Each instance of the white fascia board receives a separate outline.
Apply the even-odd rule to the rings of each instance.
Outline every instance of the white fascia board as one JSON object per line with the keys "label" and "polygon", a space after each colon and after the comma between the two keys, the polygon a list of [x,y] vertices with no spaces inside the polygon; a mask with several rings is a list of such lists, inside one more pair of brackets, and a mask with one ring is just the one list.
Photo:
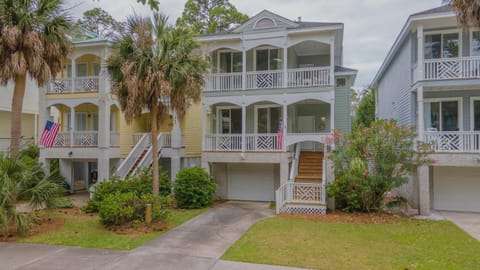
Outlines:
{"label": "white fascia board", "polygon": [[378,80],[382,77],[384,72],[385,72],[386,68],[390,63],[394,57],[398,50],[400,45],[402,44],[407,36],[407,33],[409,33],[413,30],[412,28],[412,24],[418,21],[432,19],[444,18],[456,16],[454,12],[449,11],[449,12],[438,13],[434,14],[426,14],[420,15],[410,16],[405,24],[402,29],[400,33],[395,40],[391,48],[383,62],[379,70],[375,76],[369,87],[374,87],[378,82]]}
{"label": "white fascia board", "polygon": [[306,33],[322,31],[328,31],[339,30],[343,30],[343,24],[339,23],[338,25],[324,26],[307,28],[295,29],[288,29],[287,32],[289,34]]}
{"label": "white fascia board", "polygon": [[240,34],[227,34],[225,35],[219,35],[207,36],[203,36],[195,37],[194,40],[198,42],[202,42],[221,41],[228,40],[241,39],[242,35]]}

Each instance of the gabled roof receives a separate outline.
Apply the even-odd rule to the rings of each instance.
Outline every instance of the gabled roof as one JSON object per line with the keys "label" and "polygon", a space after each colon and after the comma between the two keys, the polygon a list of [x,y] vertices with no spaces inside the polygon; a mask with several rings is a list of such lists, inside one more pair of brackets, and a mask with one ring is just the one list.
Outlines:
{"label": "gabled roof", "polygon": [[69,35],[70,39],[73,44],[96,43],[108,42],[108,40],[97,34],[82,27],[78,27],[73,29]]}
{"label": "gabled roof", "polygon": [[446,18],[456,16],[454,8],[448,5],[444,5],[442,6],[426,10],[410,15],[407,20],[383,62],[379,70],[370,85],[371,87],[378,83],[378,81],[383,75],[386,70],[395,57],[400,47],[408,36],[411,30],[413,23],[417,21],[430,19],[435,18]]}
{"label": "gabled roof", "polygon": [[232,30],[232,32],[237,33],[241,33],[245,28],[253,23],[257,22],[260,19],[264,18],[268,18],[280,21],[286,24],[288,29],[289,28],[294,28],[298,27],[298,24],[286,18],[276,14],[267,10],[263,10],[254,16],[249,19],[248,21],[243,24]]}

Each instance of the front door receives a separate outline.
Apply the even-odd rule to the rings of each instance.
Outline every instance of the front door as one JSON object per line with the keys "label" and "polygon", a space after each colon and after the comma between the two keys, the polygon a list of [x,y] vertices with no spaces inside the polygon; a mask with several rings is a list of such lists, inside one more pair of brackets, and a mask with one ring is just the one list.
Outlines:
{"label": "front door", "polygon": [[[298,132],[301,133],[314,133],[315,131],[315,116],[299,116],[297,121],[298,125]],[[301,144],[302,150],[314,150],[314,142],[302,142]]]}

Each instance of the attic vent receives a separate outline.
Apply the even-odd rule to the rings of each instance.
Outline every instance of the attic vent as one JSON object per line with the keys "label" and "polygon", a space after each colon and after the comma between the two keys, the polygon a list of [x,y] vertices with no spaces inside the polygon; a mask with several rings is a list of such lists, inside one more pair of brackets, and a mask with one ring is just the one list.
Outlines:
{"label": "attic vent", "polygon": [[272,19],[268,18],[262,18],[256,22],[255,27],[256,29],[263,28],[271,28],[275,27],[275,23]]}

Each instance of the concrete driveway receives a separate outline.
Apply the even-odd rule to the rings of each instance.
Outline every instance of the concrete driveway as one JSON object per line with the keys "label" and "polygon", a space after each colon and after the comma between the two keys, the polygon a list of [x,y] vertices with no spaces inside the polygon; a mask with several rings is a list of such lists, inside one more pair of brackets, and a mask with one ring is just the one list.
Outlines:
{"label": "concrete driveway", "polygon": [[16,244],[10,244],[0,243],[0,269],[19,269],[23,270],[30,269],[46,270],[67,269],[71,270],[104,269],[118,270],[145,269],[160,269],[164,270],[175,269],[218,270],[222,269],[243,270],[253,269],[262,270],[284,270],[293,268],[223,261],[219,259],[228,248],[254,223],[263,218],[273,216],[273,211],[269,208],[267,203],[241,202],[227,202],[203,214],[168,232],[143,246],[129,252],[42,245]]}
{"label": "concrete driveway", "polygon": [[473,237],[480,241],[480,213],[457,212],[441,211],[440,214],[457,225],[459,227],[469,234]]}

